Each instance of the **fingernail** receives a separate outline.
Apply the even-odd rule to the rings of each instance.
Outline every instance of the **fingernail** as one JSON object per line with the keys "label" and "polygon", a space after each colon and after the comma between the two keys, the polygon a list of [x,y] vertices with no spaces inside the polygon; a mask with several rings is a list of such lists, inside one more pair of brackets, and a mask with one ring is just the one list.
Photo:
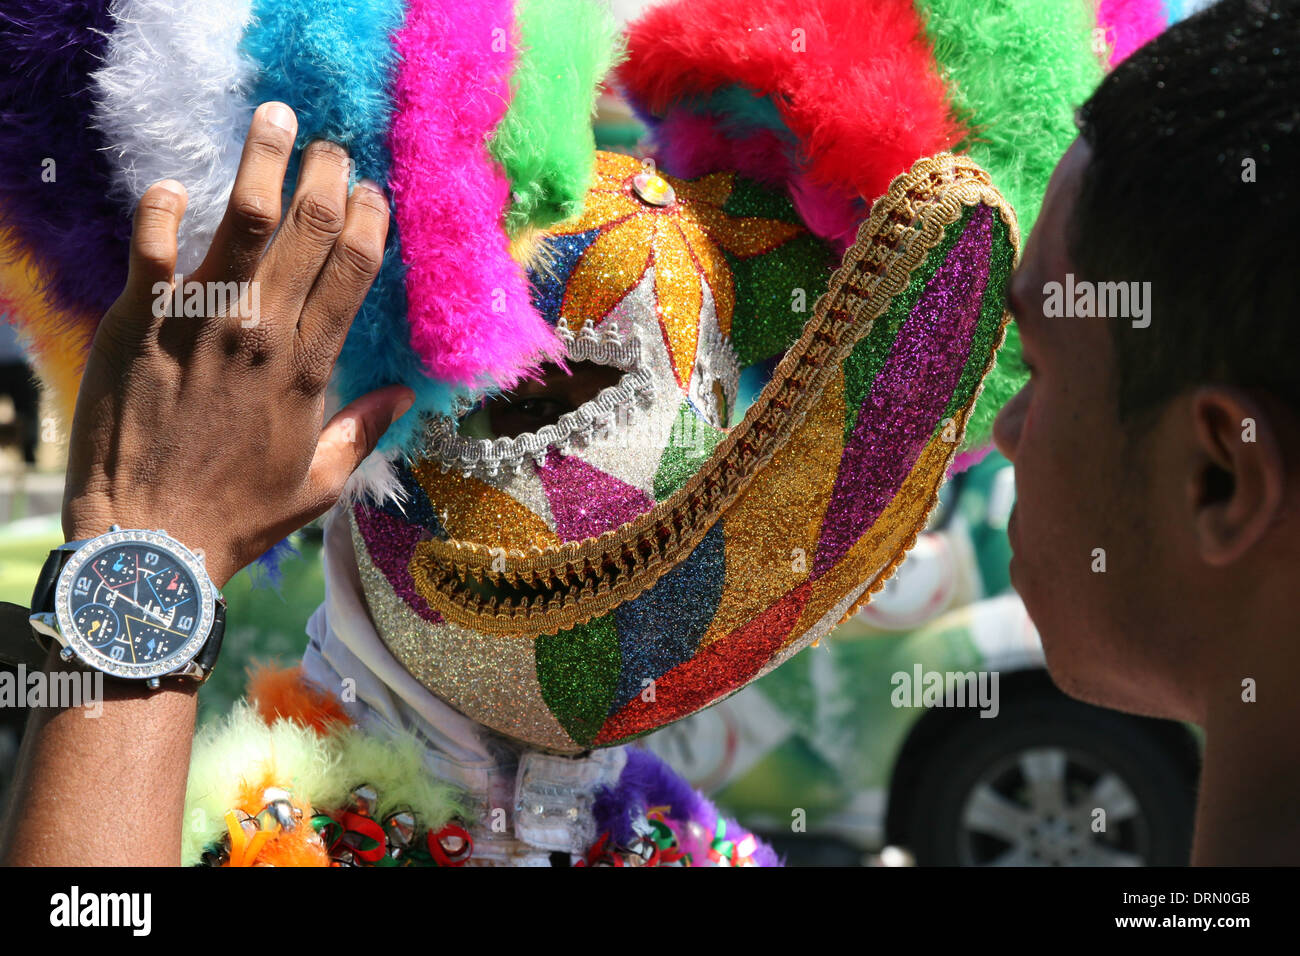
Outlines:
{"label": "fingernail", "polygon": [[357,181],[357,187],[369,189],[383,197],[383,189],[376,181],[367,177],[363,177]]}
{"label": "fingernail", "polygon": [[413,406],[415,396],[413,392],[408,396],[398,400],[394,407],[392,417],[389,424],[393,424]]}
{"label": "fingernail", "polygon": [[265,120],[278,128],[291,133],[295,131],[296,125],[296,118],[294,112],[285,104],[278,102],[271,102],[265,106],[263,115]]}
{"label": "fingernail", "polygon": [[181,183],[173,179],[165,179],[153,184],[158,188],[171,193],[176,196],[183,198],[187,197],[187,191]]}

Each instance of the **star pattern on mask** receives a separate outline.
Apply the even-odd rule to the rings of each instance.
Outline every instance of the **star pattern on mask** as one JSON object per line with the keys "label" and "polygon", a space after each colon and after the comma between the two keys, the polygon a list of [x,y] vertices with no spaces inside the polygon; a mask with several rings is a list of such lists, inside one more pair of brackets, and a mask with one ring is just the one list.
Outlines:
{"label": "star pattern on mask", "polygon": [[600,230],[574,267],[565,291],[561,312],[572,324],[589,318],[598,323],[637,286],[652,267],[659,322],[678,383],[684,387],[690,380],[698,346],[706,284],[712,296],[720,332],[729,337],[736,300],[735,280],[724,252],[745,259],[766,254],[805,231],[800,225],[773,219],[729,215],[724,209],[735,184],[735,172],[718,172],[690,182],[660,175],[671,190],[672,201],[660,206],[641,198],[633,181],[648,168],[632,156],[598,152],[595,179],[580,216],[549,230],[554,235],[573,235]]}

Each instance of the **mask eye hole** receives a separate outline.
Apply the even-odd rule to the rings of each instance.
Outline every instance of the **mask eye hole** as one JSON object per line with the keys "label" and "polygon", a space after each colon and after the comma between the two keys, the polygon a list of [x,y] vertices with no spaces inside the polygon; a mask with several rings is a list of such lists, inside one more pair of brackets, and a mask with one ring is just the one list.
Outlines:
{"label": "mask eye hole", "polygon": [[487,399],[461,421],[457,431],[464,437],[489,439],[510,438],[539,431],[543,426],[556,424],[562,416],[593,400],[603,389],[617,385],[625,373],[621,368],[587,361],[574,363],[568,372],[553,363],[542,365],[540,380],[525,380],[513,390]]}

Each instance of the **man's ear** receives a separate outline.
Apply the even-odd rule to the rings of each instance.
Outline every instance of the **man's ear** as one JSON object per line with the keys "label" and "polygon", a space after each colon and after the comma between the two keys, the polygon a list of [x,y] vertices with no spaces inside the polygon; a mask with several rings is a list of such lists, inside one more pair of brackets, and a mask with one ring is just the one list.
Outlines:
{"label": "man's ear", "polygon": [[1195,538],[1200,555],[1207,564],[1223,567],[1238,560],[1263,538],[1282,509],[1285,493],[1285,467],[1275,423],[1265,406],[1240,389],[1223,386],[1208,386],[1196,390],[1190,403],[1194,436],[1193,471],[1189,478],[1189,502],[1193,510]]}

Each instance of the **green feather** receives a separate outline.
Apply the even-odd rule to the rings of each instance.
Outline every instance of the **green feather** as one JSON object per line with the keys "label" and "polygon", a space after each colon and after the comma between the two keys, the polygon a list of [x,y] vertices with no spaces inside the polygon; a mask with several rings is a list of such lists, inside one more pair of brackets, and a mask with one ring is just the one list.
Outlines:
{"label": "green feather", "polygon": [[592,178],[595,144],[591,123],[598,85],[623,53],[621,32],[606,8],[593,0],[521,0],[516,10],[521,48],[512,80],[512,101],[489,146],[492,155],[503,167],[512,187],[512,200],[504,225],[513,238],[531,228],[543,229],[577,215]]}
{"label": "green feather", "polygon": [[[940,70],[950,88],[953,109],[973,131],[960,149],[985,168],[1017,213],[1022,247],[1035,221],[1053,168],[1075,137],[1073,111],[1085,101],[1103,77],[1102,62],[1090,45],[1096,11],[1089,0],[917,0]],[[995,414],[1026,381],[1018,334],[1012,326],[968,422],[965,448],[981,447],[989,442]]]}

